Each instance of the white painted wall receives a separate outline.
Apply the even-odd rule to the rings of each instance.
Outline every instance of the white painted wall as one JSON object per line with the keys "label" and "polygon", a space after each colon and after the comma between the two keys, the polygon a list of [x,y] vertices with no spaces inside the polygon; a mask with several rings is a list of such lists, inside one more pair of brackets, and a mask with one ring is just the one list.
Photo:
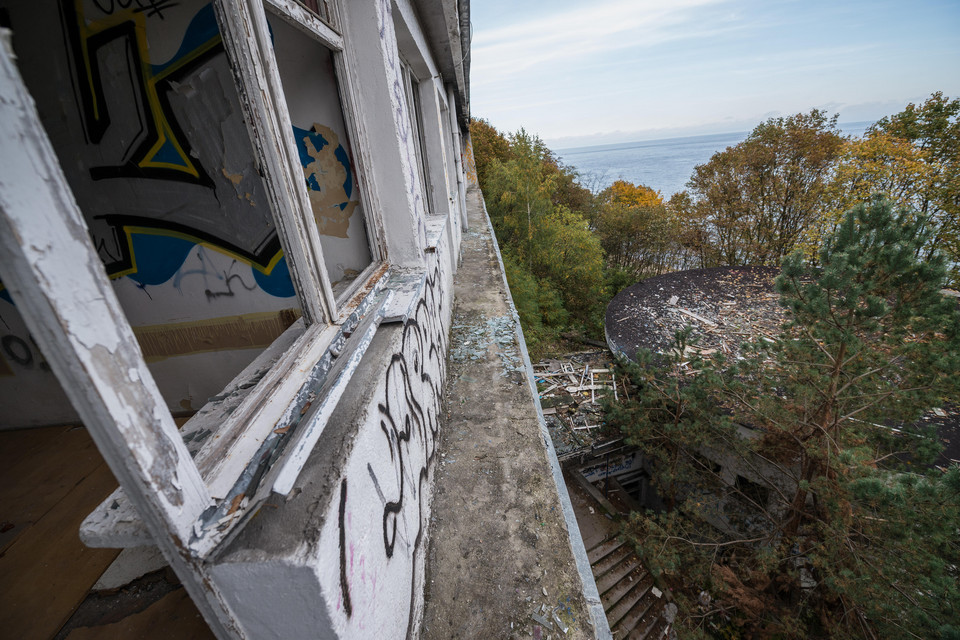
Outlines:
{"label": "white painted wall", "polygon": [[[414,315],[402,325],[383,326],[351,385],[352,391],[336,409],[342,423],[328,425],[289,499],[276,498],[262,508],[247,529],[217,558],[211,574],[250,637],[263,638],[317,637],[346,639],[397,638],[418,627],[423,607],[426,540],[437,439],[441,422],[441,403],[452,302],[451,248],[444,233],[436,253],[427,253],[427,283]],[[253,585],[273,585],[265,598]]]}

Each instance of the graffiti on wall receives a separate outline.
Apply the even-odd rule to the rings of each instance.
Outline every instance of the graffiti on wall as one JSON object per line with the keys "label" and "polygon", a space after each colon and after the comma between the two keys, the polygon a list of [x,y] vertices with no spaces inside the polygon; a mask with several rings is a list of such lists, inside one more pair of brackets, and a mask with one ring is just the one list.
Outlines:
{"label": "graffiti on wall", "polygon": [[[80,201],[97,201],[90,212],[107,204],[114,213],[93,216],[90,227],[110,277],[131,277],[141,289],[169,281],[181,266],[193,243],[250,265],[254,285],[273,297],[292,297],[293,289],[266,200],[266,194],[254,160],[212,4],[196,0],[181,2],[152,2],[148,0],[66,0],[62,6],[65,40],[85,143],[97,152],[87,158],[87,179],[96,182],[138,179],[127,208],[106,196],[79,189]],[[317,226],[322,236],[346,239],[351,217],[360,205],[349,153],[332,126],[316,123],[308,129],[292,128]],[[343,246],[327,247],[330,251],[328,270],[340,275],[339,262],[354,267]],[[202,191],[185,191],[150,185],[142,181],[187,183]],[[301,68],[293,64],[291,95],[299,95]],[[284,41],[285,61],[304,53]],[[365,266],[369,256],[357,256]]]}
{"label": "graffiti on wall", "polygon": [[293,126],[294,135],[307,186],[308,194],[319,233],[346,239],[351,216],[359,203],[354,194],[354,181],[349,158],[336,133],[329,127],[315,123],[309,131]]}
{"label": "graffiti on wall", "polygon": [[[184,195],[167,197],[169,201],[140,203],[136,194],[128,204],[138,214],[115,213],[93,216],[90,223],[98,252],[111,278],[129,277],[142,289],[168,282],[184,269],[184,262],[201,247],[223,255],[252,269],[241,289],[259,288],[273,297],[292,297],[293,287],[268,209],[257,213],[243,212],[245,224],[228,222],[242,205],[254,208],[263,191],[250,184],[260,179],[234,170],[204,166],[211,153],[200,154],[210,143],[197,132],[217,126],[238,129],[241,122],[232,114],[236,97],[216,95],[217,82],[196,78],[224,72],[224,50],[212,4],[162,2],[147,0],[67,0],[61,4],[66,44],[85,142],[98,153],[86,168],[91,181],[134,179],[165,182],[184,182],[204,188],[225,216],[219,226],[198,223],[214,209],[195,201],[210,197],[196,192],[188,204]],[[238,203],[224,202],[218,186],[235,186]],[[229,295],[241,276],[217,273]],[[152,193],[140,182],[133,192],[147,201]],[[254,238],[244,239],[244,232],[225,229],[232,226],[253,229]],[[191,275],[209,265],[192,265]],[[208,299],[219,292],[203,287]],[[244,130],[230,132],[231,137],[244,137]],[[123,204],[112,202],[111,208],[123,211]],[[221,141],[221,156],[228,151]],[[205,88],[207,96],[195,97]]]}
{"label": "graffiti on wall", "polygon": [[5,333],[0,338],[0,376],[8,376],[15,375],[11,363],[19,369],[36,369],[46,372],[51,371],[50,367],[32,336],[28,335],[26,339],[14,333]]}
{"label": "graffiti on wall", "polygon": [[[426,523],[426,487],[435,458],[440,427],[442,391],[446,370],[447,330],[449,311],[445,298],[446,284],[444,270],[437,264],[427,279],[424,294],[418,303],[416,311],[403,325],[399,349],[393,354],[383,379],[384,391],[376,406],[381,441],[380,458],[367,460],[359,478],[343,478],[340,489],[339,531],[340,589],[338,604],[348,619],[355,617],[360,607],[357,591],[368,594],[375,591],[377,577],[370,565],[363,565],[370,558],[355,558],[356,550],[371,527],[376,527],[380,534],[370,540],[368,548],[374,547],[380,563],[397,563],[397,571],[409,571],[409,589],[403,597],[409,598],[408,628],[413,623],[423,576],[417,561],[423,559],[422,544]],[[362,484],[372,487],[382,506],[379,514],[362,508],[363,496],[353,498],[349,486]],[[351,512],[362,511],[379,520],[355,529],[349,526]],[[366,580],[365,589],[358,581]],[[395,592],[390,598],[401,597]]]}
{"label": "graffiti on wall", "polygon": [[[222,285],[218,291],[205,282],[204,292],[208,299],[234,294],[233,287],[249,290],[259,288],[273,297],[293,297],[295,293],[283,252],[276,236],[257,254],[219,238],[174,222],[136,216],[110,215],[97,217],[108,223],[122,239],[112,249],[101,241],[96,248],[111,278],[128,277],[143,289],[172,281],[179,290],[183,278],[189,276],[205,276],[219,281]],[[246,277],[232,271],[235,264],[249,265],[250,276]],[[206,250],[225,256],[228,260],[214,260]],[[188,258],[193,258],[194,265],[187,265]],[[214,261],[228,265],[214,267]]]}
{"label": "graffiti on wall", "polygon": [[[215,54],[222,52],[222,43],[211,3],[202,7],[187,25],[180,45],[172,57],[161,62],[151,57],[147,20],[164,21],[175,3],[141,0],[122,2],[99,0],[91,4],[82,0],[62,2],[66,32],[77,81],[76,85],[87,139],[94,144],[105,143],[111,125],[128,126],[141,132],[131,145],[124,147],[117,138],[115,162],[88,169],[93,180],[122,177],[148,177],[212,185],[209,175],[191,155],[191,148],[171,107],[169,97],[172,86]],[[127,86],[133,93],[129,97],[136,107],[115,114],[106,91],[119,84],[111,75],[124,72]],[[116,69],[101,61],[117,51],[124,56],[128,64]],[[136,122],[124,122],[134,117]]]}

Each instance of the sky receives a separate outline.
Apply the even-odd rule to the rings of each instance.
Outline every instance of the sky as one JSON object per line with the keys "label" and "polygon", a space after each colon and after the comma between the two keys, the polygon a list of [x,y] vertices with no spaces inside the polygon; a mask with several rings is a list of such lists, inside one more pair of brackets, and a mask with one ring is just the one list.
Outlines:
{"label": "sky", "polygon": [[474,117],[485,118],[502,131],[513,132],[522,127],[544,139],[552,149],[710,133],[749,131],[766,118],[791,115],[818,107],[840,115],[840,122],[870,121],[901,111],[909,102],[920,103],[936,90],[952,98],[960,97],[960,0],[590,0],[472,0],[471,112]]}

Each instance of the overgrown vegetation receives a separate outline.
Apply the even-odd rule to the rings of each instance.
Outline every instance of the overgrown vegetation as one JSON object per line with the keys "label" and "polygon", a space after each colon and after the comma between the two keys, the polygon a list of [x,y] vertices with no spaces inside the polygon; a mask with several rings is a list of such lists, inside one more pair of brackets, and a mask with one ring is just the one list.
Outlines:
{"label": "overgrown vegetation", "polygon": [[573,329],[592,335],[602,335],[602,314],[610,294],[604,286],[603,252],[598,237],[591,231],[587,217],[594,200],[591,193],[577,184],[574,172],[559,163],[542,141],[522,130],[506,138],[483,121],[473,121],[471,131],[479,179],[503,255],[508,279],[529,346],[533,349],[556,340],[561,332]]}
{"label": "overgrown vegetation", "polygon": [[649,356],[630,372],[640,388],[634,402],[610,407],[609,419],[649,456],[663,511],[633,514],[630,531],[647,565],[670,581],[681,605],[681,636],[764,638],[960,638],[960,466],[942,470],[929,466],[939,446],[933,430],[911,425],[922,411],[956,399],[960,386],[960,323],[956,303],[939,294],[940,286],[960,284],[960,101],[937,94],[873,125],[862,138],[845,138],[824,111],[762,122],[743,143],[720,152],[694,170],[687,189],[666,201],[654,190],[620,180],[594,194],[535,137],[523,131],[506,136],[481,119],[470,125],[478,175],[503,253],[509,282],[531,349],[542,354],[570,329],[597,337],[608,298],[635,281],[674,270],[729,265],[783,265],[777,285],[789,317],[778,340],[748,343],[742,361],[692,361],[696,375],[679,374],[690,334],[677,335],[672,366],[656,367]]}
{"label": "overgrown vegetation", "polygon": [[935,430],[913,425],[921,413],[960,392],[960,312],[955,301],[941,295],[946,260],[936,249],[922,256],[932,229],[923,215],[895,209],[889,200],[878,197],[849,211],[822,247],[815,270],[798,252],[788,257],[776,284],[788,318],[777,341],[759,339],[747,345],[745,358],[737,362],[695,361],[693,377],[680,374],[687,334],[679,334],[671,367],[635,366],[631,373],[641,390],[634,402],[611,406],[607,417],[652,460],[652,479],[667,508],[662,513],[633,513],[629,530],[649,567],[670,579],[686,609],[685,629],[694,638],[728,625],[746,637],[833,638],[955,637],[960,631],[960,466],[945,472],[928,467],[938,446]]}
{"label": "overgrown vegetation", "polygon": [[696,167],[685,191],[673,195],[667,203],[654,189],[620,180],[596,194],[581,185],[575,172],[561,163],[539,138],[522,130],[506,136],[482,119],[471,122],[471,134],[479,181],[507,264],[508,276],[530,346],[536,352],[549,348],[561,334],[572,331],[596,338],[602,336],[602,318],[607,301],[621,289],[644,278],[675,270],[730,265],[778,265],[785,256],[800,248],[814,264],[822,246],[848,209],[878,192],[924,216],[929,233],[920,255],[928,256],[937,247],[946,255],[950,284],[960,285],[960,101],[935,93],[921,105],[910,105],[902,112],[876,122],[862,139],[844,138],[836,127],[836,118],[818,110],[763,122],[742,143],[715,154],[707,163]]}

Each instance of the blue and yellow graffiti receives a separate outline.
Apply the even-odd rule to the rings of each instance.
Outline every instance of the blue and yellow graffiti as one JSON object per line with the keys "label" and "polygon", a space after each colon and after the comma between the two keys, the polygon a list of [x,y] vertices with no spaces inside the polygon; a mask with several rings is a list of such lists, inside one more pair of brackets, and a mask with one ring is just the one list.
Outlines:
{"label": "blue and yellow graffiti", "polygon": [[151,16],[162,18],[162,6],[147,10],[139,2],[107,3],[109,12],[99,2],[96,16],[89,16],[83,0],[63,2],[68,43],[73,58],[85,128],[89,140],[95,144],[102,140],[111,123],[103,85],[98,52],[105,46],[119,39],[126,40],[131,61],[128,71],[139,95],[142,124],[146,134],[121,165],[92,167],[89,173],[94,180],[121,177],[155,177],[192,182],[212,186],[212,182],[198,161],[191,156],[189,146],[170,107],[166,94],[169,83],[209,57],[222,51],[222,41],[211,3],[203,6],[194,16],[185,30],[178,51],[167,61],[152,61],[146,21]]}

